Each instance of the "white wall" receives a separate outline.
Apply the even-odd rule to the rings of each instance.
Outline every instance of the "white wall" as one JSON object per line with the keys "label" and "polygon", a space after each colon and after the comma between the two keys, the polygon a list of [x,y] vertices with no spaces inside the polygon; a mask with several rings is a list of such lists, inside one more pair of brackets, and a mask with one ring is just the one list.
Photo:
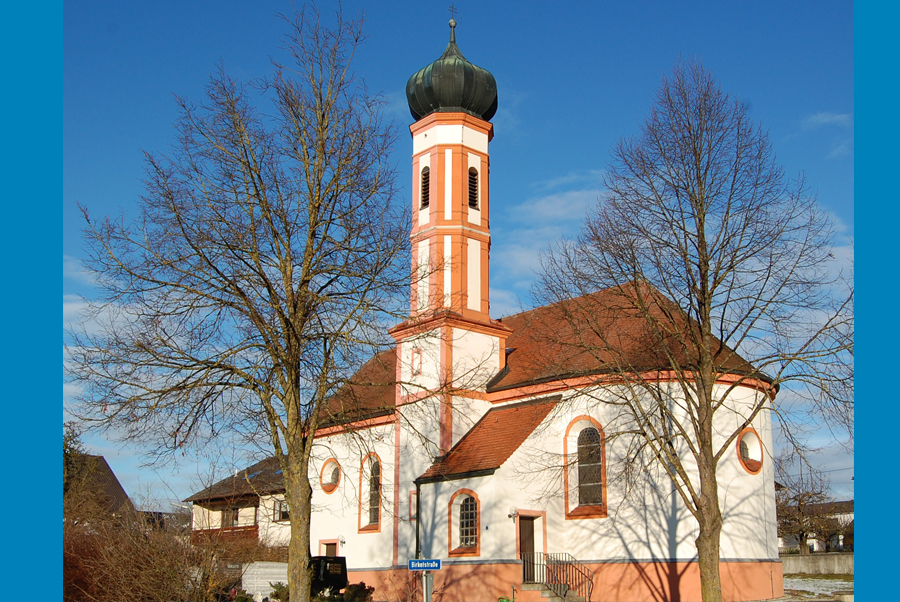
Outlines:
{"label": "white wall", "polygon": [[220,511],[212,511],[206,508],[202,507],[195,503],[192,506],[192,527],[194,530],[203,529],[216,529],[221,527],[221,515]]}
{"label": "white wall", "polygon": [[[402,395],[416,395],[428,390],[438,389],[441,383],[439,379],[441,355],[441,331],[436,329],[419,334],[406,340],[398,345],[398,352],[401,359],[401,367],[400,378]],[[420,358],[419,373],[413,375],[413,357],[414,353]]]}
{"label": "white wall", "polygon": [[[627,425],[611,402],[614,398],[608,388],[570,392],[504,465],[491,476],[421,485],[419,526],[424,557],[448,558],[448,504],[453,493],[463,488],[475,491],[480,501],[480,559],[513,559],[516,555],[516,521],[508,517],[510,507],[545,515],[536,524],[536,549],[543,549],[542,532],[546,521],[547,552],[567,552],[584,561],[619,559],[692,559],[695,555],[696,524],[658,463],[633,471],[629,482],[623,472],[629,440],[613,436]],[[395,424],[387,424],[348,434],[319,439],[310,471],[314,488],[311,538],[314,555],[320,540],[345,539],[338,553],[346,557],[351,570],[391,566],[396,519],[400,564],[415,556],[416,521],[410,521],[410,493],[416,489],[413,481],[435,461],[439,401],[431,398],[401,407],[399,449],[395,448]],[[734,441],[725,452],[719,466],[719,489],[725,524],[722,537],[722,558],[755,560],[777,558],[770,414],[764,411],[753,422],[765,449],[762,471],[755,476],[742,469]],[[606,433],[606,498],[607,518],[565,520],[563,439],[568,425],[578,416],[594,417]],[[360,460],[373,450],[382,462],[382,508],[380,532],[359,533]],[[271,523],[276,495],[262,498],[259,511],[261,532],[274,541],[287,542],[287,523]],[[341,465],[341,481],[331,495],[321,489],[318,475],[323,463],[332,456]],[[737,427],[739,416],[734,412],[718,414],[715,424],[720,442]],[[739,388],[731,398],[734,411],[752,402],[756,392]],[[483,402],[470,406],[472,424],[487,407]],[[395,484],[395,456],[400,452],[399,484]],[[696,470],[691,461],[684,462],[696,480]],[[472,400],[453,399],[458,409]],[[460,422],[454,424],[454,431],[464,431]],[[399,505],[394,516],[395,488]]]}
{"label": "white wall", "polygon": [[[392,562],[395,477],[395,431],[392,423],[345,434],[339,434],[317,440],[315,459],[311,462],[310,473],[313,484],[311,539],[312,553],[319,554],[319,540],[336,540],[343,537],[345,543],[339,546],[338,554],[347,558],[348,567],[365,568],[390,566]],[[360,471],[363,458],[374,451],[381,462],[381,495],[380,530],[360,533]],[[334,492],[326,493],[321,487],[319,475],[323,464],[329,458],[336,458],[341,468],[341,478]],[[368,511],[365,498],[363,504],[363,527],[367,523]],[[363,495],[367,491],[363,483]]]}
{"label": "white wall", "polygon": [[[582,560],[665,558],[687,560],[696,556],[697,523],[676,493],[662,466],[655,463],[634,472],[632,481],[626,488],[625,457],[630,441],[612,436],[624,423],[615,406],[605,402],[614,399],[604,390],[570,394],[493,476],[423,486],[422,503],[433,514],[422,521],[433,538],[425,544],[426,556],[447,558],[447,504],[453,492],[465,487],[478,493],[482,508],[482,559],[514,559],[516,523],[507,517],[510,506],[534,512],[546,511],[548,552],[567,552]],[[768,413],[761,413],[752,423],[764,443],[765,456],[760,474],[751,475],[740,466],[735,442],[725,452],[719,467],[720,501],[725,519],[721,553],[723,558],[752,560],[777,558],[777,542],[774,509],[774,477],[771,453],[771,426]],[[568,425],[578,416],[589,415],[600,423],[607,437],[607,518],[565,520],[562,442]],[[735,428],[736,415],[726,412],[716,418],[719,445]],[[736,408],[752,402],[755,392],[741,388],[732,396]],[[685,462],[696,484],[697,476],[692,461]],[[543,542],[537,537],[537,550]]]}
{"label": "white wall", "polygon": [[494,336],[479,333],[459,328],[453,328],[453,335],[452,348],[454,386],[467,389],[484,391],[486,385],[498,372],[500,368],[500,358],[499,339]]}

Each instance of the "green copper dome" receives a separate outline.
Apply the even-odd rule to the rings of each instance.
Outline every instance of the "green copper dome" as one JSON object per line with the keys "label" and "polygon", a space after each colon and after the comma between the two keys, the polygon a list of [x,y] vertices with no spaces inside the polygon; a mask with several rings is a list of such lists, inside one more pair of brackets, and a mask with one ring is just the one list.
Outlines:
{"label": "green copper dome", "polygon": [[464,112],[484,120],[490,120],[496,112],[498,106],[496,81],[490,72],[469,62],[460,52],[455,39],[455,20],[450,19],[451,32],[449,44],[439,59],[419,70],[407,81],[406,92],[411,115],[418,120],[434,112]]}

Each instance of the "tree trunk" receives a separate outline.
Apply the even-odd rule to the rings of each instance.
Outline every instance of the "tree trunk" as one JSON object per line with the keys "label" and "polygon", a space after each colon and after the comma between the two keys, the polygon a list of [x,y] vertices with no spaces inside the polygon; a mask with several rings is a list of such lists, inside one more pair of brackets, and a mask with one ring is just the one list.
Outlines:
{"label": "tree trunk", "polygon": [[702,506],[700,514],[699,534],[695,542],[697,546],[700,574],[702,602],[722,602],[722,593],[720,573],[720,537],[722,525],[722,518],[716,491],[711,492],[715,496],[712,500],[708,500],[709,495],[706,491],[706,487],[702,487]]}
{"label": "tree trunk", "polygon": [[290,525],[291,535],[288,553],[288,581],[290,602],[298,602],[310,600],[311,574],[309,569],[310,553],[311,499],[312,491],[305,470],[298,470],[289,475],[284,471],[285,476],[286,496],[290,510]]}
{"label": "tree trunk", "polygon": [[809,555],[808,536],[805,534],[800,534],[799,538],[799,553],[802,555]]}
{"label": "tree trunk", "polygon": [[716,463],[712,450],[712,415],[709,404],[700,403],[700,435],[698,461],[700,484],[700,493],[698,503],[698,513],[699,533],[696,542],[700,572],[702,602],[722,602],[722,593],[720,571],[720,537],[723,521],[718,496],[718,484],[716,472]]}

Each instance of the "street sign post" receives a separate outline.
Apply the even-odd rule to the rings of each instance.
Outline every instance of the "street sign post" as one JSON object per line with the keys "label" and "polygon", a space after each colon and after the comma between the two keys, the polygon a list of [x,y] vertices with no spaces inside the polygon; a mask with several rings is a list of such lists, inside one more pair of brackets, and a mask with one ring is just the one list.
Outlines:
{"label": "street sign post", "polygon": [[430,571],[439,570],[442,568],[441,559],[408,559],[408,570],[413,571],[423,570],[423,598],[424,602],[431,602],[431,598],[433,587],[433,576]]}
{"label": "street sign post", "polygon": [[441,570],[442,566],[442,563],[441,559],[408,559],[408,570],[423,570],[428,571],[437,570]]}

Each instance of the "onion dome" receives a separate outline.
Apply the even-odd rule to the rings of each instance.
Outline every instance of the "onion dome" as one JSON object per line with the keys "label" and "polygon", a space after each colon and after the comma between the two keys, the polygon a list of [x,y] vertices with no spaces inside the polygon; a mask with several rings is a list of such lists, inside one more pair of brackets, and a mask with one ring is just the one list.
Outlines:
{"label": "onion dome", "polygon": [[487,121],[493,117],[498,107],[496,80],[490,72],[469,62],[461,53],[456,43],[455,34],[456,21],[451,19],[449,23],[451,30],[449,45],[439,59],[426,66],[411,76],[407,83],[406,90],[409,107],[412,115],[417,121],[434,112],[464,112]]}

